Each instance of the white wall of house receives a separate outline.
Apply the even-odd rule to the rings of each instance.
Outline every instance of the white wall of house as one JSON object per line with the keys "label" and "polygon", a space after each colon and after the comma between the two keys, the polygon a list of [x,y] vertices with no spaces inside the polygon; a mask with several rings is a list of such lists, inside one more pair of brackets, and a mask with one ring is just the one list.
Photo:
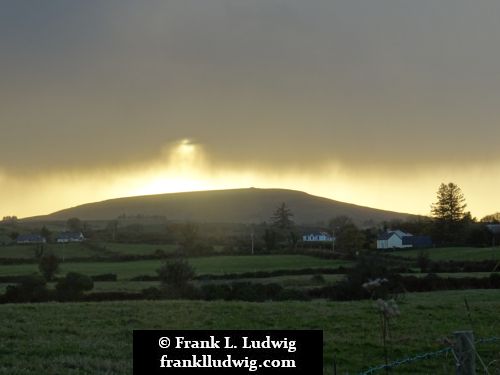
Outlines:
{"label": "white wall of house", "polygon": [[402,248],[406,248],[413,247],[410,245],[403,245],[402,237],[398,236],[395,232],[386,240],[377,240],[377,249],[385,249]]}

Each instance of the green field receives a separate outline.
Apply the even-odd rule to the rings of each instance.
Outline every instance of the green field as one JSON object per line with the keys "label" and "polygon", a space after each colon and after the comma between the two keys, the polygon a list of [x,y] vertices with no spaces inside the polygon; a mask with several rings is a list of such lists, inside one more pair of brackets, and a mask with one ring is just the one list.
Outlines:
{"label": "green field", "polygon": [[[383,363],[383,349],[379,332],[379,320],[372,301],[346,302],[272,302],[262,303],[179,301],[130,301],[132,302],[19,304],[1,305],[0,310],[3,323],[0,327],[0,374],[16,375],[35,374],[41,375],[62,374],[116,375],[132,374],[132,330],[138,329],[324,329],[324,374],[332,374],[333,355],[336,357],[338,374],[355,373],[370,366]],[[401,315],[392,321],[388,355],[391,360],[439,349],[445,345],[440,341],[456,330],[469,329],[471,325],[462,300],[466,296],[471,309],[472,324],[478,337],[500,336],[500,322],[497,315],[500,310],[500,294],[496,291],[462,291],[410,294],[400,303]],[[452,356],[443,356],[437,359],[421,361],[393,370],[392,374],[454,374]],[[478,346],[478,353],[488,366],[491,374],[498,373],[500,366],[500,342]]]}
{"label": "green field", "polygon": [[126,255],[147,255],[154,254],[158,249],[166,253],[172,253],[177,249],[177,245],[167,244],[156,245],[150,244],[139,244],[117,243],[113,243],[110,242],[106,243],[98,244],[107,250],[117,254]]}
{"label": "green field", "polygon": [[[107,257],[115,255],[149,255],[154,254],[157,250],[161,250],[166,253],[171,253],[175,251],[177,247],[176,245],[128,244],[126,243],[93,243],[94,247],[79,243],[57,244],[52,243],[44,245],[44,252],[54,254],[61,258],[86,258],[99,256],[102,257]],[[31,259],[35,258],[35,251],[41,246],[37,245],[8,245],[6,246],[0,246],[0,258],[4,258]]]}
{"label": "green field", "polygon": [[[496,260],[500,260],[500,247],[472,248],[474,247],[450,247],[448,248],[434,248],[426,250],[432,260],[444,260],[467,261],[477,261],[494,259]],[[415,250],[400,250],[388,253],[395,255],[412,258],[416,258],[421,250]]]}
{"label": "green field", "polygon": [[[326,260],[308,256],[298,255],[256,255],[254,256],[220,256],[193,258],[189,259],[197,274],[214,274],[237,273],[260,271],[268,271],[286,269],[319,268],[334,268],[344,264],[348,266],[349,262],[338,260]],[[107,273],[116,273],[119,279],[128,279],[141,275],[156,275],[156,271],[162,264],[162,260],[140,260],[142,261],[118,262],[68,262],[60,264],[60,273],[64,274],[71,271],[78,272],[88,275],[95,275]],[[0,276],[29,274],[37,271],[37,264],[18,264],[14,265],[0,265]]]}
{"label": "green field", "polygon": [[[61,259],[79,257],[79,258],[90,257],[94,257],[99,255],[99,252],[92,250],[80,243],[70,243],[68,244],[50,244],[44,245],[44,253],[52,253],[61,258]],[[0,258],[35,259],[35,252],[39,247],[39,245],[10,245],[6,246],[0,246]]]}

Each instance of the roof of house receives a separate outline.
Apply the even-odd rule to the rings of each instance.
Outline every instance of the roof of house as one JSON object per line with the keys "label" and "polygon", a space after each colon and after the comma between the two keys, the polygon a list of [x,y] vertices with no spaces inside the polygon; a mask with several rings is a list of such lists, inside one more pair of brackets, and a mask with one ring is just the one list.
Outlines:
{"label": "roof of house", "polygon": [[405,237],[406,236],[412,236],[412,234],[408,233],[398,229],[394,230],[389,230],[389,232],[391,232],[395,233],[401,238]]}
{"label": "roof of house", "polygon": [[380,240],[387,240],[391,238],[391,237],[395,235],[397,236],[397,234],[393,232],[386,232],[381,234],[380,234],[377,239]]}
{"label": "roof of house", "polygon": [[315,236],[319,236],[323,235],[330,236],[330,234],[326,232],[323,231],[319,232],[321,231],[317,231],[313,232],[310,232],[303,235],[308,236],[314,235]]}
{"label": "roof of house", "polygon": [[45,238],[38,234],[20,234],[17,238],[16,240],[19,242],[34,242],[43,241],[44,239]]}
{"label": "roof of house", "polygon": [[391,230],[389,231],[388,231],[379,235],[377,239],[378,240],[387,240],[391,238],[394,235],[398,236],[401,240],[402,239],[406,237],[410,237],[413,236],[412,234],[404,232],[400,230]]}
{"label": "roof of house", "polygon": [[84,236],[83,235],[81,232],[61,232],[57,237],[57,239],[78,239]]}

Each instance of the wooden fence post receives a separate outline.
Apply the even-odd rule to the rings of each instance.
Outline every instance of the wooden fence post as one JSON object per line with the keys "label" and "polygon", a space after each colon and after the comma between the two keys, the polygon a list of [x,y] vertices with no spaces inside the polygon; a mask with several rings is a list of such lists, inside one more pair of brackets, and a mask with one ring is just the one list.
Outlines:
{"label": "wooden fence post", "polygon": [[456,371],[456,375],[476,375],[476,370],[475,361],[476,353],[474,339],[474,335],[472,331],[456,331],[454,333],[455,343],[453,349],[457,358]]}

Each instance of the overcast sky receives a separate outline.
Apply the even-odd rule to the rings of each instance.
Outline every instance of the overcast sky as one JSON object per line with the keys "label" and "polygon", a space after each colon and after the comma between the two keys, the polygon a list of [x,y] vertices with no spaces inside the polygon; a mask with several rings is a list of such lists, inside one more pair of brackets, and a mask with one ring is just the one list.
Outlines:
{"label": "overcast sky", "polygon": [[30,216],[82,203],[118,196],[182,190],[257,186],[292,188],[344,201],[405,212],[427,214],[440,182],[453,181],[462,187],[473,215],[480,216],[500,210],[500,154],[497,147],[500,136],[500,2],[493,0],[222,0],[132,1],[128,0],[44,1],[5,0],[0,3],[0,215]]}

